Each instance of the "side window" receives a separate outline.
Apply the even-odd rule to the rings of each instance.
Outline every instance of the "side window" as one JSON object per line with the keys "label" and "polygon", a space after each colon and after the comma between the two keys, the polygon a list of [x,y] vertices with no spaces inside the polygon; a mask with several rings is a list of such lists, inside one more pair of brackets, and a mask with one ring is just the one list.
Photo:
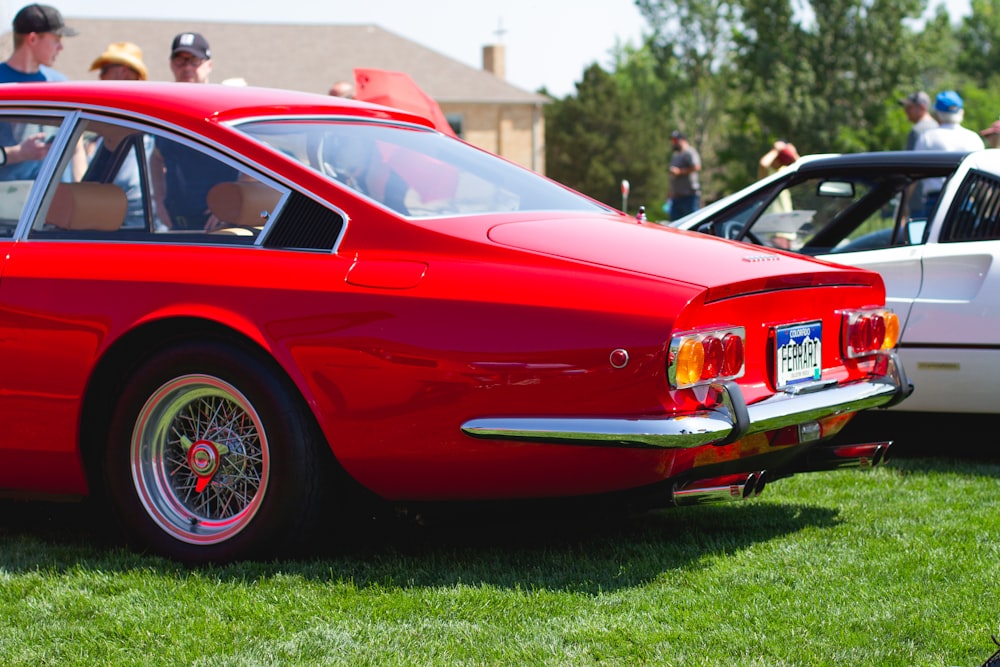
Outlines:
{"label": "side window", "polygon": [[856,227],[843,237],[831,251],[835,253],[846,252],[854,252],[887,248],[898,242],[894,240],[894,233],[898,217],[899,207],[903,197],[903,193],[898,193],[884,205],[871,214]]}
{"label": "side window", "polygon": [[946,217],[940,237],[940,242],[955,242],[1000,239],[1000,180],[983,172],[972,171],[960,187]]}
{"label": "side window", "polygon": [[120,229],[150,230],[153,211],[147,185],[149,181],[147,156],[150,148],[149,136],[138,130],[113,124],[87,121],[71,160],[72,181],[78,183],[113,184],[123,192],[126,203],[125,214]]}
{"label": "side window", "polygon": [[3,149],[0,167],[0,238],[13,236],[34,184],[40,173],[51,143],[61,123],[61,119],[24,116],[1,116],[0,121],[0,145]]}
{"label": "side window", "polygon": [[864,184],[850,181],[835,181],[824,179],[812,179],[791,186],[782,191],[754,223],[750,231],[763,245],[798,251],[838,216],[859,201],[870,192],[870,187]]}
{"label": "side window", "polygon": [[81,123],[62,167],[71,177],[51,188],[32,230],[32,238],[101,238],[107,240],[140,241],[182,241],[186,243],[252,243],[277,211],[285,193],[224,159],[175,137],[169,137],[132,125],[86,120]]}

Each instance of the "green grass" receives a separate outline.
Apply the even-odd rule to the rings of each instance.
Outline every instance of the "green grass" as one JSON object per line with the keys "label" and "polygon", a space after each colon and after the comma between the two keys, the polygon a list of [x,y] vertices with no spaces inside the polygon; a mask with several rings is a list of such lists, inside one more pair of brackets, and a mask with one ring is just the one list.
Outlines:
{"label": "green grass", "polygon": [[758,500],[739,504],[676,509],[630,517],[549,513],[487,516],[392,525],[345,552],[321,554],[309,560],[190,569],[156,558],[130,553],[85,530],[80,508],[0,502],[0,663],[7,665],[697,665],[979,665],[995,649],[989,637],[1000,625],[1000,510],[1000,464],[909,458],[869,472],[848,471],[806,475],[774,483]]}

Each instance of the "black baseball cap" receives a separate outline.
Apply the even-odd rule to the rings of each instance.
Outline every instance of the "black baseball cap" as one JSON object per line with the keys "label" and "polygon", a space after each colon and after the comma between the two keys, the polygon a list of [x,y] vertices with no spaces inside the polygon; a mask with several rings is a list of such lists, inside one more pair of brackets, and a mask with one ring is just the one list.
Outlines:
{"label": "black baseball cap", "polygon": [[207,41],[200,33],[192,32],[186,32],[177,35],[172,42],[171,51],[171,59],[179,53],[188,53],[198,58],[207,60],[211,58],[211,53],[209,45]]}
{"label": "black baseball cap", "polygon": [[61,13],[55,8],[49,5],[31,4],[22,8],[15,16],[12,23],[13,32],[17,34],[44,33],[48,32],[61,36],[77,36],[78,31],[65,25]]}

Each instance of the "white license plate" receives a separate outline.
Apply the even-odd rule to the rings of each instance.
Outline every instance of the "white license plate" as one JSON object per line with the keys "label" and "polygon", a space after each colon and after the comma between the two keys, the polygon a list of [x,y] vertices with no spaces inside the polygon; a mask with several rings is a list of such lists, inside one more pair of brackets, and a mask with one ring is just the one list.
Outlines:
{"label": "white license plate", "polygon": [[799,383],[817,381],[821,379],[822,371],[822,323],[818,321],[778,327],[775,331],[775,369],[776,387],[780,389]]}

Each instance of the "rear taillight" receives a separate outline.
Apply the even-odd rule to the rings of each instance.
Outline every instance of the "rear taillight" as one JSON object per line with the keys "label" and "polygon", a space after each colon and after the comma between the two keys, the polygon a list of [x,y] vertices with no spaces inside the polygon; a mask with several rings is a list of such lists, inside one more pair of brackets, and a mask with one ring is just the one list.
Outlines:
{"label": "rear taillight", "polygon": [[899,337],[899,320],[897,315],[886,308],[843,311],[842,349],[844,357],[852,359],[872,355],[884,350],[890,350],[896,347]]}
{"label": "rear taillight", "polygon": [[745,329],[741,327],[730,327],[719,329],[687,332],[675,335],[671,340],[668,352],[668,375],[671,386],[675,388],[691,387],[739,377],[743,375],[745,364],[744,346],[745,342]]}

